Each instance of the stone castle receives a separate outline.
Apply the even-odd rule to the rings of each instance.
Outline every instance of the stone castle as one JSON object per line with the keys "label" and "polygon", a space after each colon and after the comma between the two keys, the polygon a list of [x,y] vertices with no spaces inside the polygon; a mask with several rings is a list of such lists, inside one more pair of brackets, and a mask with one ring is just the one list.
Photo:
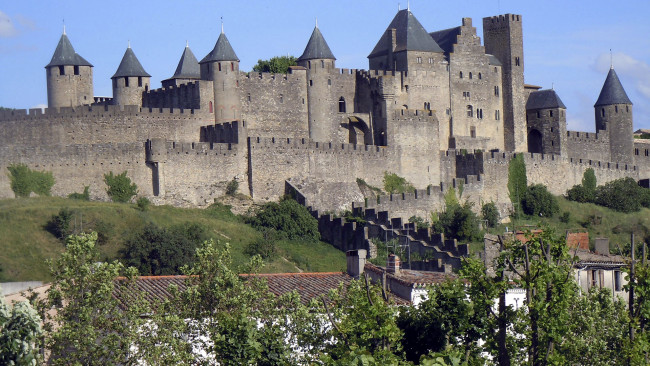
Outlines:
{"label": "stone castle", "polygon": [[[646,182],[650,176],[650,145],[633,140],[633,107],[612,67],[594,107],[596,134],[566,130],[566,107],[554,90],[544,90],[524,82],[522,15],[508,14],[483,18],[483,44],[470,18],[463,18],[459,27],[428,33],[409,9],[398,12],[369,54],[369,70],[336,69],[335,56],[316,25],[302,55],[286,75],[240,71],[235,50],[222,30],[213,49],[199,61],[187,46],[172,77],[162,81],[161,89],[150,89],[151,78],[129,46],[112,79],[113,97],[93,97],[93,65],[76,53],[64,30],[50,63],[45,66],[49,109],[0,111],[0,191],[0,197],[13,197],[6,167],[21,162],[33,169],[52,171],[56,180],[53,195],[81,192],[88,184],[93,199],[107,199],[103,174],[125,172],[139,186],[139,194],[159,204],[206,206],[225,193],[227,183],[236,178],[241,192],[259,201],[275,200],[289,190],[299,193],[302,202],[322,211],[336,211],[352,207],[390,212],[393,217],[429,216],[429,212],[443,208],[446,189],[463,184],[463,198],[478,203],[494,201],[503,213],[508,212],[507,167],[514,154],[524,154],[530,183],[544,183],[556,195],[581,182],[584,169],[593,168],[600,184],[625,176]],[[365,199],[357,179],[382,187],[384,172],[395,172],[419,188],[415,193]]]}

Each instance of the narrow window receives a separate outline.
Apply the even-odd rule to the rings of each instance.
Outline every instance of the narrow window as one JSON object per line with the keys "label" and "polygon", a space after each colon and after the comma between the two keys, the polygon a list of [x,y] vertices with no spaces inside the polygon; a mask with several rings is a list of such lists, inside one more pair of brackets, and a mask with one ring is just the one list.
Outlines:
{"label": "narrow window", "polygon": [[473,77],[473,76],[472,72],[469,72],[469,79],[472,79]]}
{"label": "narrow window", "polygon": [[219,71],[223,70],[221,68],[221,63],[218,63],[218,71]]}
{"label": "narrow window", "polygon": [[311,69],[311,61],[308,61],[308,68]]}
{"label": "narrow window", "polygon": [[140,75],[138,78],[138,87],[142,87],[142,78]]}
{"label": "narrow window", "polygon": [[553,117],[553,110],[550,110],[549,112],[549,116],[552,117]]}
{"label": "narrow window", "polygon": [[432,64],[433,62],[433,58],[429,58],[429,63]]}
{"label": "narrow window", "polygon": [[467,105],[467,116],[469,117],[473,117],[473,107],[471,105]]}
{"label": "narrow window", "polygon": [[339,112],[341,113],[345,113],[346,111],[346,103],[344,97],[340,97],[339,102]]}
{"label": "narrow window", "polygon": [[213,113],[213,103],[211,100],[209,103],[209,113]]}
{"label": "narrow window", "polygon": [[75,65],[74,68],[74,75],[80,75],[79,66]]}
{"label": "narrow window", "polygon": [[494,89],[495,96],[497,96],[497,98],[500,94],[499,86],[495,86]]}
{"label": "narrow window", "polygon": [[64,66],[60,65],[62,66],[59,66],[59,75],[63,75],[61,76],[65,75],[65,71]]}
{"label": "narrow window", "polygon": [[647,149],[645,149],[645,154],[646,158],[648,156],[650,156],[650,151]]}
{"label": "narrow window", "polygon": [[148,85],[149,84],[145,85],[145,91],[149,91],[149,86]]}
{"label": "narrow window", "polygon": [[601,108],[601,117],[605,117],[605,109],[603,108]]}
{"label": "narrow window", "polygon": [[310,86],[313,86],[313,80],[310,80],[309,83]]}
{"label": "narrow window", "polygon": [[325,68],[324,60],[321,60],[321,68]]}
{"label": "narrow window", "polygon": [[626,106],[626,112],[629,113],[629,106]]}
{"label": "narrow window", "polygon": [[499,110],[495,110],[495,120],[500,120],[500,112]]}
{"label": "narrow window", "polygon": [[480,79],[482,79],[482,75],[480,72],[478,75],[479,80]]}
{"label": "narrow window", "polygon": [[516,66],[520,66],[520,61],[519,57],[515,57],[515,64]]}
{"label": "narrow window", "polygon": [[251,100],[251,96],[249,92],[247,95],[247,99],[249,103]]}
{"label": "narrow window", "polygon": [[615,113],[618,113],[618,106],[615,106]]}
{"label": "narrow window", "polygon": [[125,83],[125,87],[129,87],[129,79],[128,77],[124,77],[125,82],[123,83]]}
{"label": "narrow window", "polygon": [[462,80],[463,77],[463,73],[464,72],[460,71],[459,76]]}
{"label": "narrow window", "polygon": [[635,155],[639,155],[639,149],[637,148],[635,148],[634,153]]}
{"label": "narrow window", "polygon": [[231,62],[231,71],[234,71],[234,64],[235,63]]}
{"label": "narrow window", "polygon": [[332,79],[328,79],[328,86],[331,86],[332,85],[331,80]]}
{"label": "narrow window", "polygon": [[284,95],[280,94],[280,103],[283,103],[283,96]]}

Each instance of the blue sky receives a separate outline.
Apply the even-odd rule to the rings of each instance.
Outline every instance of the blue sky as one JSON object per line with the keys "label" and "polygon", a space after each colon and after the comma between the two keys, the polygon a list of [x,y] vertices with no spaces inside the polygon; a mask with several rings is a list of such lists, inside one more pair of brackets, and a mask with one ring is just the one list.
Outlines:
{"label": "blue sky", "polygon": [[[399,1],[404,9],[407,1],[364,0],[256,1],[181,0],[171,1],[118,0],[104,1],[64,1],[21,0],[2,2],[0,10],[0,107],[30,108],[47,104],[44,66],[49,62],[60,37],[64,19],[68,35],[76,51],[94,65],[94,90],[96,96],[112,96],[110,78],[117,68],[129,41],[146,71],[152,75],[152,87],[160,87],[160,81],[172,76],[187,40],[197,58],[201,59],[212,49],[220,31],[222,16],[226,33],[241,61],[241,70],[250,70],[257,60],[288,54],[300,56],[318,18],[319,27],[336,57],[338,67],[366,69],[368,55],[396,13]],[[635,128],[650,128],[650,2],[646,0],[592,1],[466,0],[449,1],[411,0],[410,9],[429,32],[460,25],[462,17],[471,17],[482,39],[482,17],[513,12],[523,16],[526,82],[548,88],[553,86],[567,106],[569,130],[594,131],[593,105],[598,96],[610,64],[610,47],[613,52],[614,66],[634,106]]]}

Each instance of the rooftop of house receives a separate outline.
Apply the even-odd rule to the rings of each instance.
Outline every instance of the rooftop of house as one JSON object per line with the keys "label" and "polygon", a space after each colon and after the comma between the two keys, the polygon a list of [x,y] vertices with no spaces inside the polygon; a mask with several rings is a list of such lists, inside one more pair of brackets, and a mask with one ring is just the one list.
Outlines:
{"label": "rooftop of house", "polygon": [[397,274],[387,270],[387,268],[378,266],[368,262],[364,265],[364,270],[370,272],[381,275],[385,272],[387,278],[395,281],[403,285],[415,288],[423,288],[430,285],[438,284],[457,277],[455,274],[451,273],[412,270],[400,268]]}

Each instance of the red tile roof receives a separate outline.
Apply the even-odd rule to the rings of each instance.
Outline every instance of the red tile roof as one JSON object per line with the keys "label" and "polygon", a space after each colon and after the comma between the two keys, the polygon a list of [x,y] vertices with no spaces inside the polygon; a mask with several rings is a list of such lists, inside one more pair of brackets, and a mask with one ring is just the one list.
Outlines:
{"label": "red tile roof", "polygon": [[585,250],[589,250],[589,232],[580,232],[574,233],[568,232],[566,240],[568,248],[574,248],[578,247],[580,249]]}

